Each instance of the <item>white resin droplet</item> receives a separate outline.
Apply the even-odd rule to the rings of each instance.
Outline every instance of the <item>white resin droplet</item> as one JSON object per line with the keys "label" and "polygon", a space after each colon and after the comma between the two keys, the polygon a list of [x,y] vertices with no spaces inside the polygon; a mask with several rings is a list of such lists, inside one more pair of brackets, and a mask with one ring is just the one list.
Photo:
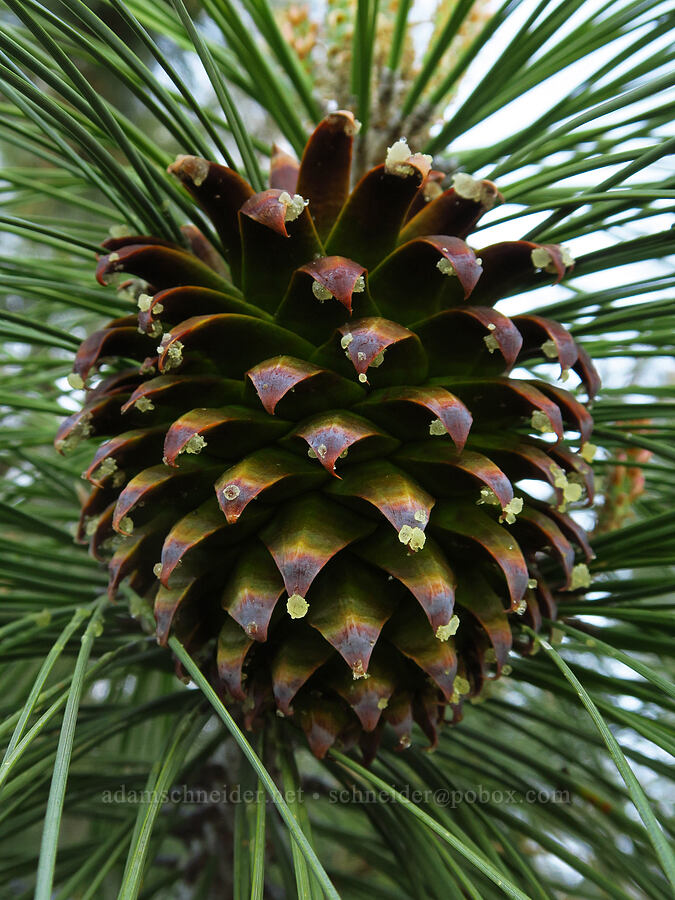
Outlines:
{"label": "white resin droplet", "polygon": [[457,693],[461,695],[468,694],[470,690],[470,684],[468,680],[461,676],[456,676],[454,682],[454,688]]}
{"label": "white resin droplet", "polygon": [[536,269],[546,269],[552,262],[552,257],[549,251],[543,247],[538,247],[531,251],[530,257],[533,265]]}
{"label": "white resin droplet", "polygon": [[412,172],[412,167],[406,162],[412,154],[405,138],[401,138],[388,148],[385,161],[385,171],[389,174],[401,176],[406,176]]}
{"label": "white resin droplet", "polygon": [[291,222],[297,219],[302,213],[309,201],[304,199],[301,195],[295,193],[292,197],[288,192],[284,191],[279,196],[279,202],[285,206],[285,222]]}
{"label": "white resin droplet", "polygon": [[589,570],[585,563],[581,563],[574,566],[572,570],[572,575],[570,589],[573,590],[584,587],[589,587],[591,584],[591,578]]}
{"label": "white resin droplet", "polygon": [[305,599],[300,595],[296,593],[291,595],[288,599],[287,604],[287,611],[291,618],[296,619],[304,617],[309,609],[309,605]]}
{"label": "white resin droplet", "polygon": [[84,388],[84,381],[80,375],[73,372],[68,375],[67,380],[71,388],[76,390],[80,390]]}
{"label": "white resin droplet", "polygon": [[155,408],[154,404],[150,398],[143,396],[136,400],[134,404],[134,408],[141,412],[145,412],[154,410]]}
{"label": "white resin droplet", "polygon": [[411,538],[412,534],[412,527],[408,525],[403,525],[398,534],[399,541],[407,546]]}
{"label": "white resin droplet", "polygon": [[417,527],[412,527],[408,525],[403,525],[398,534],[399,541],[405,545],[409,546],[412,551],[416,551],[423,548],[426,540],[426,536],[423,530]]}
{"label": "white resin droplet", "polygon": [[323,303],[325,301],[333,298],[333,294],[322,284],[315,280],[312,283],[312,291],[314,295],[319,301]]}
{"label": "white resin droplet", "polygon": [[77,424],[72,430],[68,436],[57,443],[57,448],[60,452],[65,453],[71,452],[78,446],[81,441],[86,439],[91,435],[92,429],[91,421],[92,417],[92,413],[87,413],[82,416]]}
{"label": "white resin droplet", "polygon": [[[200,187],[208,176],[210,165],[208,161],[199,157],[179,155],[172,166],[170,171],[181,171],[181,175],[188,177],[196,187]],[[182,163],[187,165],[181,166]]]}
{"label": "white resin droplet", "polygon": [[562,260],[563,264],[567,267],[574,265],[575,260],[570,251],[569,248],[560,246]]}
{"label": "white resin droplet", "polygon": [[592,462],[597,451],[597,446],[589,442],[585,442],[581,447],[580,454],[585,461],[590,464]]}
{"label": "white resin droplet", "polygon": [[96,473],[97,479],[102,479],[114,473],[117,469],[117,461],[112,457],[107,457],[97,468]]}
{"label": "white resin droplet", "polygon": [[575,502],[581,499],[583,491],[582,486],[577,483],[568,483],[563,490],[563,497],[566,502]]}
{"label": "white resin droplet", "polygon": [[491,505],[500,506],[501,504],[497,496],[492,489],[488,487],[483,487],[480,492],[480,498],[477,502],[477,505],[481,505],[486,504]]}
{"label": "white resin droplet", "polygon": [[345,133],[349,136],[355,136],[361,131],[362,123],[358,119],[354,119],[353,122],[346,122],[344,128]]}
{"label": "white resin droplet", "polygon": [[551,338],[541,345],[541,349],[545,356],[550,359],[554,359],[558,358],[558,349],[555,343]]}
{"label": "white resin droplet", "polygon": [[125,224],[114,224],[108,229],[108,233],[110,237],[114,238],[118,238],[125,237],[133,233],[129,225]]}
{"label": "white resin droplet", "polygon": [[484,336],[483,341],[489,352],[492,354],[499,349],[499,344],[497,339],[494,334],[490,333],[490,334]]}
{"label": "white resin droplet", "polygon": [[519,497],[515,497],[503,508],[503,512],[499,519],[500,523],[504,521],[508,524],[514,524],[516,520],[517,515],[522,512],[523,506],[523,499]]}
{"label": "white resin droplet", "polygon": [[554,486],[563,490],[567,484],[567,477],[563,469],[555,463],[551,463],[549,467],[551,473],[553,477]]}
{"label": "white resin droplet", "polygon": [[230,501],[234,500],[239,496],[241,492],[239,487],[236,484],[232,483],[225,487],[223,491],[223,495],[226,500]]}
{"label": "white resin droplet", "polygon": [[176,340],[170,345],[166,351],[166,356],[164,362],[164,369],[165,371],[169,369],[178,367],[182,362],[182,353],[184,346],[181,341]]}
{"label": "white resin droplet", "polygon": [[200,434],[194,433],[189,439],[181,451],[190,454],[199,454],[204,447],[208,445],[206,441]]}
{"label": "white resin droplet", "polygon": [[545,413],[539,410],[532,412],[531,421],[532,428],[541,432],[542,433],[554,433],[554,429],[550,419]]}
{"label": "white resin droplet", "polygon": [[412,529],[412,535],[410,539],[409,546],[411,550],[416,551],[421,549],[424,547],[426,540],[426,536],[423,530],[417,527]]}
{"label": "white resin droplet", "polygon": [[356,680],[361,679],[365,679],[369,677],[365,670],[362,660],[358,660],[352,667],[353,679]]}
{"label": "white resin droplet", "polygon": [[481,182],[475,179],[467,173],[458,172],[453,177],[453,188],[456,194],[457,194],[465,199],[469,199],[479,203],[481,202],[482,190]]}
{"label": "white resin droplet", "polygon": [[438,640],[442,641],[446,641],[457,632],[460,622],[458,615],[453,615],[447,624],[443,626],[438,626],[435,635]]}
{"label": "white resin droplet", "polygon": [[423,187],[423,197],[426,202],[430,202],[443,194],[443,189],[439,183],[434,181],[428,181]]}

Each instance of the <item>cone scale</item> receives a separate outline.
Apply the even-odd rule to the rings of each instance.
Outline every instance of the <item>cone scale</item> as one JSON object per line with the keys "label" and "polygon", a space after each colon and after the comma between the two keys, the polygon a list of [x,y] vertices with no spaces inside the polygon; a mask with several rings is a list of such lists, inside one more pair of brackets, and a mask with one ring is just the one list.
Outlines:
{"label": "cone scale", "polygon": [[[591,555],[583,530],[564,512],[568,503],[593,496],[590,464],[562,443],[568,430],[587,443],[593,422],[585,406],[557,384],[509,376],[516,364],[558,360],[562,378],[575,369],[591,400],[599,381],[591,363],[560,324],[535,316],[508,317],[492,307],[506,294],[564,277],[572,262],[558,246],[513,241],[474,250],[466,241],[481,216],[501,199],[494,185],[462,176],[446,191],[425,192],[426,184],[439,181],[427,158],[396,142],[385,160],[349,189],[352,146],[357,126],[350,112],[337,112],[318,124],[299,164],[286,155],[272,160],[270,188],[256,195],[235,171],[186,155],[169,168],[212,222],[218,250],[191,225],[184,229],[185,247],[141,235],[109,239],[98,262],[97,277],[105,285],[119,273],[135,307],[84,341],[76,357],[72,382],[88,386],[85,406],[63,423],[55,443],[64,452],[85,438],[100,444],[85,475],[93,489],[82,510],[78,536],[109,569],[111,597],[123,580],[153,603],[160,644],[174,632],[198,658],[225,699],[243,708],[247,728],[278,712],[300,725],[317,757],[334,743],[359,744],[370,759],[387,730],[402,750],[416,721],[434,746],[441,722],[460,720],[463,703],[501,673],[513,646],[514,621],[537,627],[555,612],[554,596],[578,582],[577,552]],[[545,504],[516,485],[525,478],[550,485],[554,502]]]}

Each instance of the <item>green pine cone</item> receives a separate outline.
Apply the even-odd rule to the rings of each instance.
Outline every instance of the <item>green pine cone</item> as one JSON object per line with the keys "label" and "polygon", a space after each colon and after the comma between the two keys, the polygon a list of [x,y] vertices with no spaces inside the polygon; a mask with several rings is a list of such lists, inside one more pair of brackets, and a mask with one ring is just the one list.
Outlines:
{"label": "green pine cone", "polygon": [[[460,720],[463,703],[505,667],[520,617],[535,629],[555,614],[555,595],[583,584],[586,566],[574,564],[577,549],[591,558],[585,533],[564,511],[567,503],[593,497],[592,473],[587,460],[561,443],[568,428],[583,451],[592,429],[592,416],[569,392],[543,381],[508,376],[523,361],[559,361],[562,379],[574,368],[591,399],[599,382],[591,362],[561,325],[531,314],[510,318],[492,308],[497,299],[563,275],[572,262],[562,248],[523,241],[499,243],[474,252],[465,241],[483,213],[501,199],[494,185],[460,174],[446,191],[427,157],[412,154],[403,140],[350,191],[350,162],[357,124],[349,112],[328,115],[311,136],[300,164],[281,151],[273,153],[269,189],[257,194],[233,170],[195,157],[181,157],[170,167],[214,225],[213,242],[194,226],[184,227],[185,247],[143,235],[108,239],[96,273],[102,284],[115,272],[134,276],[120,288],[137,307],[82,342],[71,383],[84,387],[94,371],[104,368],[83,409],[63,423],[56,440],[64,451],[83,438],[103,438],[85,475],[94,487],[83,507],[79,535],[109,568],[111,597],[123,579],[154,604],[158,640],[164,644],[172,631],[195,653],[222,694],[243,706],[248,728],[275,711],[298,722],[318,757],[336,741],[359,744],[370,759],[387,729],[403,749],[416,721],[434,745],[440,722]],[[554,500],[547,504],[514,484],[527,479],[550,485]]]}

